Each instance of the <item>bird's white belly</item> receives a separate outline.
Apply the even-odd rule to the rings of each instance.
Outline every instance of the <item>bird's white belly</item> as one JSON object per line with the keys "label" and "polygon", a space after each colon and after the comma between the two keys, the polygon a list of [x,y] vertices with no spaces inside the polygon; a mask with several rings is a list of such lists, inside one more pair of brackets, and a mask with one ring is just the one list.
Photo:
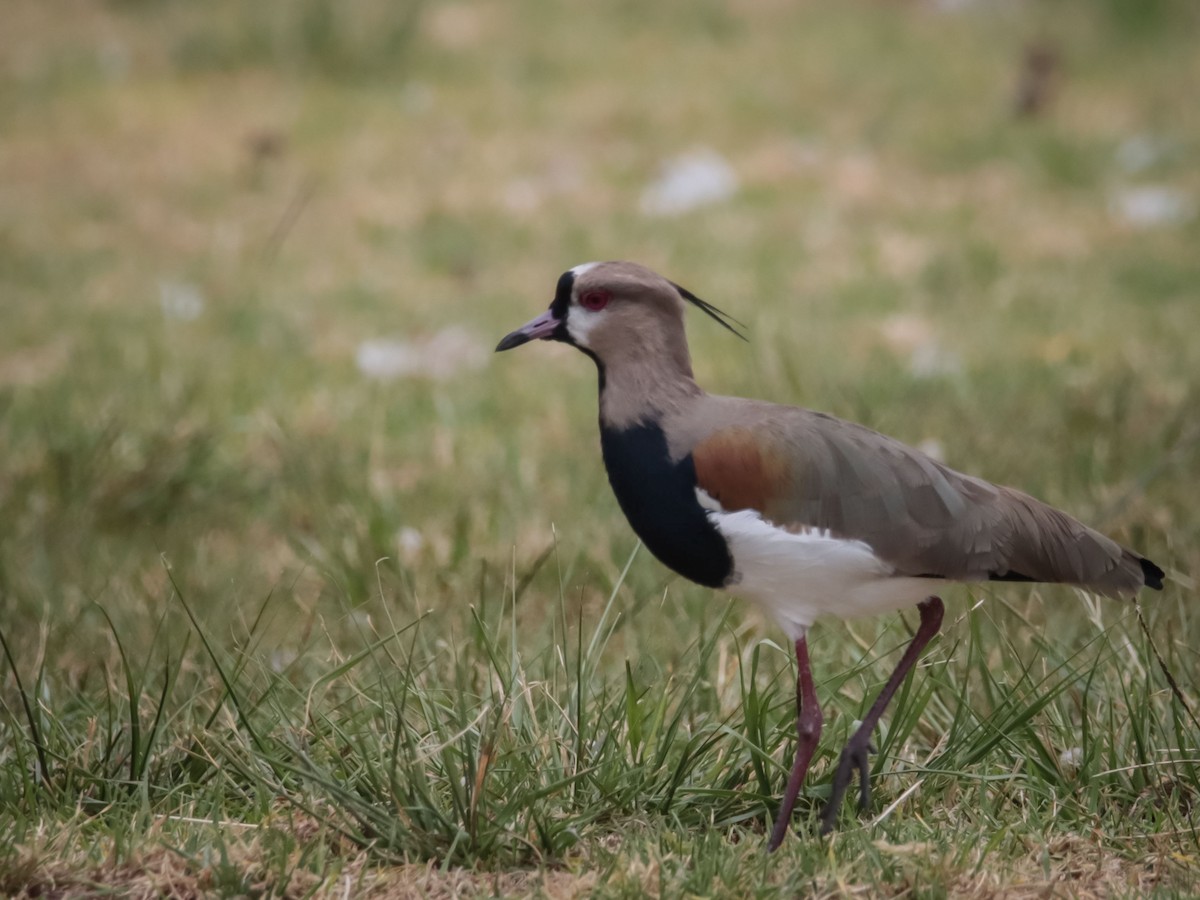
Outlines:
{"label": "bird's white belly", "polygon": [[709,519],[725,538],[734,562],[734,574],[725,589],[760,604],[794,640],[804,635],[818,615],[832,615],[843,619],[892,611],[914,605],[935,593],[941,580],[899,576],[863,542],[838,538],[821,529],[791,530],[777,527],[752,510],[724,512],[705,496]]}

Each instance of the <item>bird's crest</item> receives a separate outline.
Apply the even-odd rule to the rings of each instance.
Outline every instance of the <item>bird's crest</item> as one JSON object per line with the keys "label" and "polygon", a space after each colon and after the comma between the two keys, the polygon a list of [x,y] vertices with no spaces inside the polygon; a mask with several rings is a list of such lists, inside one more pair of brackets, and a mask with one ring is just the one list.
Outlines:
{"label": "bird's crest", "polygon": [[748,338],[731,323],[746,328],[745,324],[677,284],[670,282],[683,298],[693,304],[728,330],[743,340],[748,342]]}

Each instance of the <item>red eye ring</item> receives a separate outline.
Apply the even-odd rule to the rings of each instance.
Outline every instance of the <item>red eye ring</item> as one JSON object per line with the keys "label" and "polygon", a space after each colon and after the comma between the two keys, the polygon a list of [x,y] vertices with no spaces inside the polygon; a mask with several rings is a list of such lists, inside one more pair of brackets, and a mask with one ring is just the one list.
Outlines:
{"label": "red eye ring", "polygon": [[579,305],[588,310],[593,311],[598,311],[604,309],[608,304],[611,298],[608,291],[601,289],[594,289],[584,292],[579,299]]}

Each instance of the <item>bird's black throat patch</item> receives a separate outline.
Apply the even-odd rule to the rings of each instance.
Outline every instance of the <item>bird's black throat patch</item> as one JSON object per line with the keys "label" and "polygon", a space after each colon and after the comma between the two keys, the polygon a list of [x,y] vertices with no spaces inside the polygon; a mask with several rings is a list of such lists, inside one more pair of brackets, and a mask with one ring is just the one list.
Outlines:
{"label": "bird's black throat patch", "polygon": [[674,571],[699,584],[714,588],[722,587],[733,573],[733,560],[726,542],[695,497],[696,477],[691,456],[674,463],[670,460],[665,434],[658,424],[641,424],[624,430],[601,426],[601,446],[609,480],[621,508],[635,532],[654,556]]}

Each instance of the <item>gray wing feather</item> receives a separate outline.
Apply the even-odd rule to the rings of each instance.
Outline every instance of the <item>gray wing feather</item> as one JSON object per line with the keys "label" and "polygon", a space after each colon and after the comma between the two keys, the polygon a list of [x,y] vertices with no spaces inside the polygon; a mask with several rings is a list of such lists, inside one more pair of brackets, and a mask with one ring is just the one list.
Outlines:
{"label": "gray wing feather", "polygon": [[864,427],[805,409],[757,404],[743,408],[728,406],[726,398],[710,398],[727,425],[751,432],[786,458],[791,477],[783,492],[764,505],[763,516],[785,527],[820,527],[840,536],[864,541],[899,574],[969,581],[1000,579],[1069,583],[1109,595],[1129,595],[1145,583],[1140,557],[1068,515],[1021,492],[956,472],[913,448]]}

